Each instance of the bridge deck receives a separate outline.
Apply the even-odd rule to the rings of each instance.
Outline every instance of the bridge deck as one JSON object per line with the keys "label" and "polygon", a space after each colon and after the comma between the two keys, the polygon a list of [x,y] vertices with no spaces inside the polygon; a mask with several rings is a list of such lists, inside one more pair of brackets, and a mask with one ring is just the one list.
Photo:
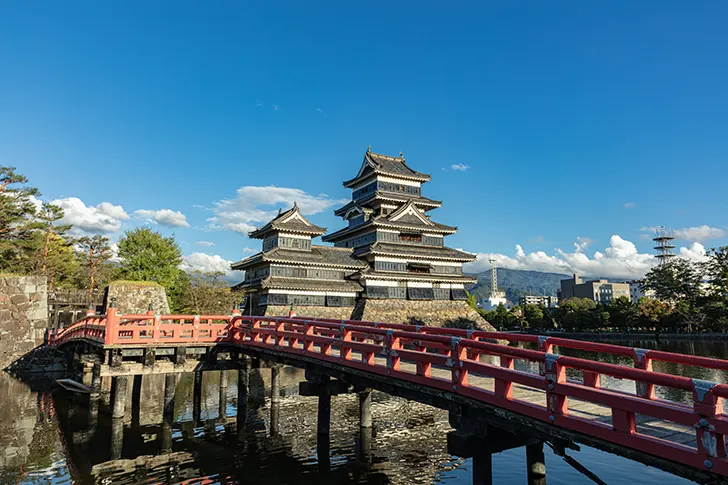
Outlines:
{"label": "bridge deck", "polygon": [[[340,370],[385,382],[394,393],[398,386],[484,406],[501,414],[518,418],[524,425],[550,429],[586,442],[607,444],[627,456],[649,455],[668,464],[675,463],[701,473],[728,477],[725,436],[728,432],[728,417],[723,412],[723,398],[728,397],[728,385],[652,371],[653,360],[692,366],[728,371],[728,361],[557,338],[367,322],[265,317],[170,315],[117,315],[112,308],[107,316],[88,315],[83,321],[49,336],[51,346],[77,341],[92,342],[105,349],[134,349],[215,345],[287,359],[297,365],[317,364],[333,376]],[[634,358],[634,368],[551,353],[555,346]],[[495,339],[538,346],[536,351],[491,342]],[[654,389],[667,388],[662,399]]]}

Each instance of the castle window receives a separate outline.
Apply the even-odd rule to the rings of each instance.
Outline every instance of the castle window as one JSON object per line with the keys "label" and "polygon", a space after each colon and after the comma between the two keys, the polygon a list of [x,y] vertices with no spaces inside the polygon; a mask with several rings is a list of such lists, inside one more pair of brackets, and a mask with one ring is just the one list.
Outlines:
{"label": "castle window", "polygon": [[399,240],[402,242],[412,242],[421,243],[422,241],[422,235],[419,234],[415,234],[403,233],[399,235]]}

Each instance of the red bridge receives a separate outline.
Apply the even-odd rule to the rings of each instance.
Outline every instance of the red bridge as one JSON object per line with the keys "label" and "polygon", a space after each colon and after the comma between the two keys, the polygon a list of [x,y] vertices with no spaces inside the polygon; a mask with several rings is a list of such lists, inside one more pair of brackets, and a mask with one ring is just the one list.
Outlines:
{"label": "red bridge", "polygon": [[[192,349],[248,355],[300,367],[319,375],[310,385],[320,389],[319,432],[327,431],[326,397],[337,392],[328,378],[336,378],[340,384],[379,390],[451,410],[453,425],[464,431],[481,423],[518,434],[525,431],[543,441],[579,442],[628,457],[706,483],[728,476],[725,436],[728,432],[728,417],[723,413],[722,399],[728,396],[728,385],[654,371],[653,362],[674,363],[680,372],[686,365],[728,372],[728,361],[716,359],[552,337],[395,324],[298,318],[208,315],[121,315],[112,307],[105,316],[91,314],[66,329],[49,333],[48,345],[69,347],[102,356],[106,365],[118,367],[123,359],[137,359],[141,354],[146,365],[153,365],[157,356],[183,356]],[[564,348],[581,351],[633,360],[633,367],[556,354]],[[492,440],[488,445],[492,453],[500,450]]]}

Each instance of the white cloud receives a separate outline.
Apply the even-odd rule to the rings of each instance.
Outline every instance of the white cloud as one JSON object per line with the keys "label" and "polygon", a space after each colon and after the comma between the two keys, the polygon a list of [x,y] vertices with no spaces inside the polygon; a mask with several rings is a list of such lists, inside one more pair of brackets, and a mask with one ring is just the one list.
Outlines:
{"label": "white cloud", "polygon": [[706,225],[702,225],[700,226],[684,228],[675,230],[674,234],[677,239],[700,242],[712,239],[718,239],[726,237],[726,231],[722,229],[713,227]]}
{"label": "white cloud", "polygon": [[245,247],[244,249],[243,247],[243,252],[246,253],[257,253],[258,251],[258,250],[251,248]]}
{"label": "white cloud", "polygon": [[262,225],[275,217],[279,208],[289,209],[295,201],[304,215],[310,215],[320,213],[334,205],[346,203],[346,200],[332,200],[326,194],[313,195],[298,189],[273,186],[244,186],[237,190],[237,196],[232,199],[226,199],[216,202],[212,210],[215,215],[208,219],[211,228],[218,229],[226,229],[245,234],[255,229],[257,225]]}
{"label": "white cloud", "polygon": [[631,209],[635,207],[637,205],[633,202],[627,202],[623,204],[623,207],[626,209]]}
{"label": "white cloud", "polygon": [[120,231],[121,226],[121,221],[131,219],[121,205],[114,205],[108,202],[103,202],[95,206],[87,206],[79,198],[73,197],[68,198],[52,200],[51,203],[60,207],[64,210],[64,215],[63,222],[74,226],[74,232],[79,233],[107,233]]}
{"label": "white cloud", "polygon": [[593,241],[593,240],[587,237],[577,237],[577,241],[574,244],[576,253],[577,252],[584,252],[589,246]]}
{"label": "white cloud", "polygon": [[212,242],[208,241],[199,241],[195,243],[200,246],[204,246],[208,247],[216,245]]}
{"label": "white cloud", "polygon": [[452,164],[451,167],[452,170],[459,171],[465,171],[471,168],[471,167],[465,164]]}
{"label": "white cloud", "polygon": [[[646,272],[656,264],[656,258],[650,253],[640,253],[632,242],[614,234],[610,239],[609,246],[602,251],[596,251],[590,256],[584,253],[586,237],[575,243],[575,252],[569,253],[557,248],[553,255],[542,251],[527,253],[520,244],[515,246],[515,255],[511,256],[491,253],[479,253],[477,261],[466,265],[465,270],[470,273],[481,272],[490,269],[489,259],[494,258],[496,266],[511,269],[532,270],[568,274],[576,273],[588,277],[605,277],[619,279],[631,279],[643,277]],[[689,248],[681,247],[678,253],[683,257],[696,260],[704,259],[705,249],[699,243],[694,243]]]}
{"label": "white cloud", "polygon": [[679,251],[680,256],[685,259],[701,262],[707,260],[706,250],[704,246],[698,242],[694,242],[688,247],[681,247]]}
{"label": "white cloud", "polygon": [[185,215],[178,211],[173,211],[169,209],[151,210],[141,209],[134,212],[135,217],[151,222],[170,227],[189,227],[189,224],[186,219]]}
{"label": "white cloud", "polygon": [[232,274],[230,266],[232,262],[225,259],[218,255],[212,255],[205,253],[196,252],[183,257],[183,261],[180,265],[180,268],[185,271],[200,271],[205,273],[220,272],[228,276]]}

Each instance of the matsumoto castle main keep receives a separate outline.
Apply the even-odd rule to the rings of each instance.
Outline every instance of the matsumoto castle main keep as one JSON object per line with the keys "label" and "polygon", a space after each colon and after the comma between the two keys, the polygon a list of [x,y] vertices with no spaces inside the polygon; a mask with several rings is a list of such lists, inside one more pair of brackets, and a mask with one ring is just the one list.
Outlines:
{"label": "matsumoto castle main keep", "polygon": [[[393,322],[392,323],[417,321],[430,325],[442,325],[449,321],[464,319],[484,323],[477,313],[468,306],[465,286],[476,282],[475,278],[463,275],[463,263],[476,260],[474,255],[447,247],[444,243],[445,236],[456,233],[457,228],[432,221],[427,213],[441,206],[441,202],[421,196],[421,186],[432,178],[410,168],[402,155],[394,157],[374,153],[368,150],[356,176],[343,184],[352,190],[352,200],[334,212],[348,223],[344,228],[329,234],[326,229],[310,223],[295,205],[248,235],[252,238],[262,239],[262,252],[231,265],[233,270],[245,270],[245,280],[235,288],[249,291],[245,313],[257,315],[287,315],[292,305],[299,316]],[[319,236],[334,246],[312,245],[312,240]]]}

